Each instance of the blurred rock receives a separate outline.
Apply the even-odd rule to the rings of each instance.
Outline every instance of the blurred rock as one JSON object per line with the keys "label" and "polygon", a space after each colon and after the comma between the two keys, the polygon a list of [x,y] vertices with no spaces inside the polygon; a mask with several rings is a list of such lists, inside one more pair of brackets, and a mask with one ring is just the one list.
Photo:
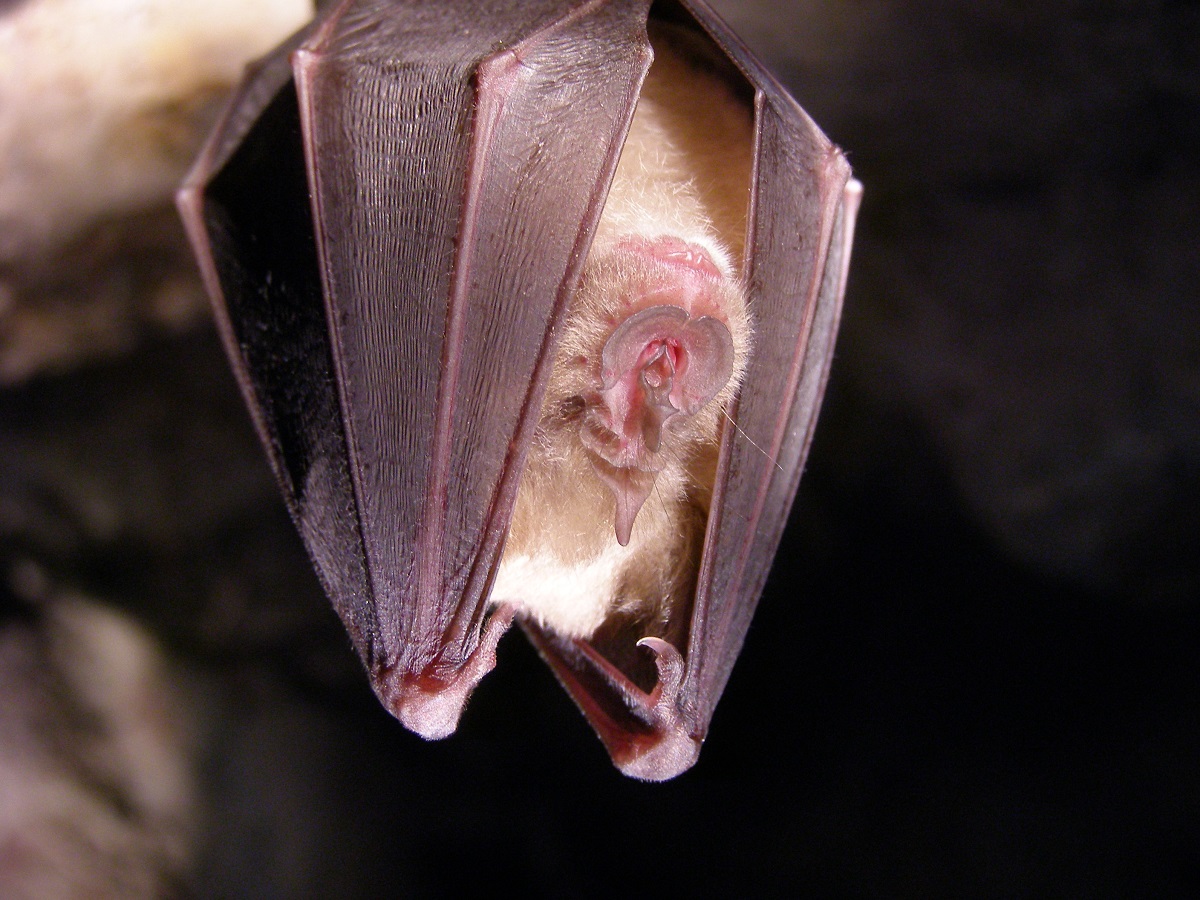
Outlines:
{"label": "blurred rock", "polygon": [[240,77],[243,66],[304,23],[312,12],[309,0],[182,2],[175,0],[29,0],[0,8],[0,384],[14,382],[45,368],[62,369],[83,358],[125,351],[150,332],[179,332],[203,318],[205,303],[170,200],[227,94]]}
{"label": "blurred rock", "polygon": [[[195,717],[155,641],[134,621],[85,598],[50,589],[33,566],[26,565],[14,585],[7,586],[0,616],[0,861],[0,895],[15,900],[78,897],[113,898],[178,896],[193,855],[198,826],[192,735],[188,733]],[[25,619],[12,617],[12,603],[25,605]],[[12,601],[6,591],[14,589],[32,595]]]}

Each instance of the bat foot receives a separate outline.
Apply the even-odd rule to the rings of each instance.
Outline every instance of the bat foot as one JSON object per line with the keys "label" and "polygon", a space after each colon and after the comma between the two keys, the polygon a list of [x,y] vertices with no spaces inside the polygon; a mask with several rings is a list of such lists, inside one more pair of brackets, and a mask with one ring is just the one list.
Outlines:
{"label": "bat foot", "polygon": [[698,759],[703,740],[691,735],[680,720],[671,729],[655,732],[651,740],[634,741],[624,753],[611,753],[614,764],[623,774],[640,780],[657,782],[670,780],[693,766]]}
{"label": "bat foot", "polygon": [[449,679],[441,675],[436,664],[417,675],[405,675],[392,667],[372,677],[373,686],[382,703],[404,726],[427,740],[441,740],[454,733],[470,695],[478,684],[496,665],[496,645],[512,623],[516,610],[506,604],[496,607],[482,631],[479,643],[464,664],[459,663],[450,668],[452,675]]}
{"label": "bat foot", "polygon": [[637,644],[654,652],[659,681],[645,702],[652,726],[651,734],[634,739],[624,746],[610,748],[614,762],[624,774],[643,780],[654,781],[669,780],[694,765],[699,755],[703,739],[694,734],[687,717],[681,709],[678,702],[685,666],[684,660],[678,650],[669,642],[657,637],[644,637]]}

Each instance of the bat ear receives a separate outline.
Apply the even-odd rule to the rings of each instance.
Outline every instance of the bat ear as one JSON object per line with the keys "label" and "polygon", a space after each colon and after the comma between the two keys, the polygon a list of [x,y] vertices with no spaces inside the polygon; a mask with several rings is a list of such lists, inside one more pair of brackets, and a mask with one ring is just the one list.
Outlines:
{"label": "bat ear", "polygon": [[[640,393],[640,404],[628,397],[619,398],[623,408],[647,407],[660,411],[654,418],[659,426],[672,413],[693,414],[715,397],[728,381],[733,371],[735,351],[728,326],[712,316],[692,317],[678,306],[661,305],[646,308],[629,317],[616,329],[603,348],[602,381],[606,393],[620,386]],[[646,443],[652,451],[657,450],[658,428]]]}

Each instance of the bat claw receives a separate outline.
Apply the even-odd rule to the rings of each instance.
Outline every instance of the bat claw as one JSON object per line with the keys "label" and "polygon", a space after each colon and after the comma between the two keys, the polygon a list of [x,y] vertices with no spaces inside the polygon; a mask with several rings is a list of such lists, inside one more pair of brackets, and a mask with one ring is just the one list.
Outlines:
{"label": "bat claw", "polygon": [[649,636],[639,640],[636,646],[648,648],[655,654],[655,661],[658,672],[658,682],[650,696],[655,720],[664,724],[679,718],[677,701],[684,671],[684,661],[678,650],[670,643],[660,638]]}
{"label": "bat claw", "polygon": [[613,755],[615,763],[624,774],[644,780],[661,781],[670,779],[692,766],[699,756],[702,738],[693,733],[690,719],[680,707],[679,700],[685,668],[683,657],[674,645],[658,637],[643,637],[636,644],[653,651],[658,672],[658,682],[648,698],[650,719],[653,730],[651,740],[630,742],[623,753]]}
{"label": "bat claw", "polygon": [[[697,761],[703,740],[704,722],[698,720],[689,706],[681,703],[686,663],[676,647],[659,637],[644,637],[636,643],[655,654],[659,682],[648,695],[636,687],[601,654],[585,642],[565,639],[524,618],[521,625],[584,713],[604,743],[615,765],[626,775],[648,781],[665,781],[683,772]],[[608,687],[604,692],[596,689],[598,675]]]}

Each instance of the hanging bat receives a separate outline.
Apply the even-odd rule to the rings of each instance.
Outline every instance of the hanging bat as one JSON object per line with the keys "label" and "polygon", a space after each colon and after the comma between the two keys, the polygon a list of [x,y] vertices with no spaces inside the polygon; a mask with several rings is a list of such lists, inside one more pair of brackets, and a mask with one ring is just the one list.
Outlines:
{"label": "hanging bat", "polygon": [[178,196],[235,372],[303,540],[384,705],[410,729],[430,739],[453,733],[469,693],[494,664],[497,641],[517,618],[626,774],[649,780],[669,779],[693,764],[757,603],[796,490],[831,360],[859,193],[842,155],[709,9],[694,0],[499,0],[487,3],[344,0],[251,69]]}

